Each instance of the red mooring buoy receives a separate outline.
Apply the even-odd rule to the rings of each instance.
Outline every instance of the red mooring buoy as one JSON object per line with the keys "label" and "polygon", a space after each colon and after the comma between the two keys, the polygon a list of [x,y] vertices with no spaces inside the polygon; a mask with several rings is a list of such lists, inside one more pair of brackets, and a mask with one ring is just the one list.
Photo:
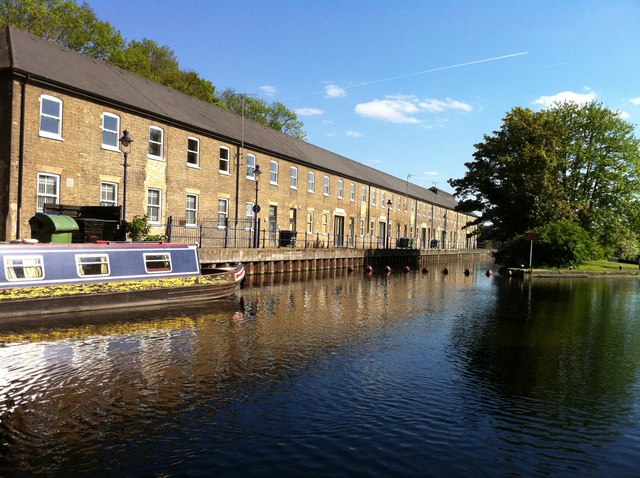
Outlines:
{"label": "red mooring buoy", "polygon": [[422,272],[424,273],[428,273],[429,271],[429,270],[426,266],[422,268]]}
{"label": "red mooring buoy", "polygon": [[470,271],[467,267],[464,271],[465,276],[469,276],[470,275]]}
{"label": "red mooring buoy", "polygon": [[446,267],[445,267],[442,272],[445,274],[448,274],[449,272],[448,268]]}
{"label": "red mooring buoy", "polygon": [[373,270],[372,266],[369,265],[365,267],[365,270],[368,272],[373,272]]}
{"label": "red mooring buoy", "polygon": [[387,266],[386,265],[385,270],[387,273],[391,273],[392,270],[390,266]]}
{"label": "red mooring buoy", "polygon": [[486,272],[486,276],[489,277],[493,274],[492,270],[490,269],[489,268]]}
{"label": "red mooring buoy", "polygon": [[405,266],[404,270],[406,271],[404,272],[410,272],[411,270],[412,269],[408,266]]}

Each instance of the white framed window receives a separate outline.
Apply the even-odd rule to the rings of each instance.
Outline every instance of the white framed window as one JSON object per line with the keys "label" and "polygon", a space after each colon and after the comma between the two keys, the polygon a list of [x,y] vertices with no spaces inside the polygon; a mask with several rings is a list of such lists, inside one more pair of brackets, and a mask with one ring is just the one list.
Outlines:
{"label": "white framed window", "polygon": [[38,173],[37,205],[37,211],[42,212],[45,204],[59,204],[60,176],[52,174]]}
{"label": "white framed window", "polygon": [[326,196],[329,196],[330,194],[330,179],[328,176],[324,176],[323,190],[323,194]]}
{"label": "white framed window", "polygon": [[109,113],[103,113],[102,118],[102,148],[114,151],[119,151],[119,142],[120,120],[119,116]]}
{"label": "white framed window", "polygon": [[118,184],[111,182],[101,182],[100,189],[100,206],[117,206],[118,192]]}
{"label": "white framed window", "polygon": [[164,132],[160,127],[150,126],[149,131],[149,142],[148,157],[152,159],[163,160],[163,136]]}
{"label": "white framed window", "polygon": [[171,272],[172,266],[171,257],[170,253],[144,253],[145,268],[146,272],[151,273]]}
{"label": "white framed window", "polygon": [[30,255],[28,256],[5,256],[4,260],[5,276],[8,281],[13,281],[27,279],[31,279],[42,280],[44,277],[44,270],[43,257],[40,255]]}
{"label": "white framed window", "polygon": [[270,164],[270,183],[276,185],[278,184],[278,163],[275,161],[271,161]]}
{"label": "white framed window", "polygon": [[154,188],[149,188],[147,191],[147,214],[149,223],[154,224],[160,224],[161,218],[161,212],[162,190]]}
{"label": "white framed window", "polygon": [[405,198],[404,205],[404,210],[405,212],[408,211],[408,198]]}
{"label": "white framed window", "polygon": [[386,193],[387,192],[383,191],[381,193],[381,207],[386,207]]}
{"label": "white framed window", "polygon": [[61,99],[47,95],[40,95],[40,127],[39,136],[44,137],[62,140],[62,131],[63,103]]}
{"label": "white framed window", "polygon": [[307,210],[307,232],[309,233],[313,233],[314,231],[314,211],[309,210],[308,212]]}
{"label": "white framed window", "polygon": [[245,217],[248,219],[253,219],[254,217],[254,212],[253,207],[254,209],[254,203],[252,202],[246,202],[246,206]]}
{"label": "white framed window", "polygon": [[338,179],[338,187],[337,194],[339,199],[343,199],[344,195],[344,181],[340,179],[339,181]]}
{"label": "white framed window", "polygon": [[194,167],[199,167],[200,147],[200,142],[197,138],[191,137],[187,137],[187,166]]}
{"label": "white framed window", "polygon": [[249,153],[246,157],[246,161],[247,171],[246,173],[247,179],[255,179],[255,175],[256,159],[255,155]]}
{"label": "white framed window", "polygon": [[187,226],[197,226],[198,216],[198,199],[199,199],[197,194],[187,194],[186,197],[186,218],[185,216]]}
{"label": "white framed window", "polygon": [[219,149],[219,172],[225,174],[230,174],[230,151],[228,147],[221,146]]}
{"label": "white framed window", "polygon": [[375,189],[373,189],[371,190],[372,204],[374,207],[377,206],[377,190]]}
{"label": "white framed window", "polygon": [[80,255],[76,255],[77,276],[108,276],[110,272],[109,259],[106,254],[92,255],[87,255],[84,254]]}
{"label": "white framed window", "polygon": [[218,198],[218,228],[226,228],[227,224],[228,212],[229,200],[226,198]]}
{"label": "white framed window", "polygon": [[291,189],[297,189],[298,187],[298,169],[295,167],[291,167],[290,180],[290,185]]}
{"label": "white framed window", "polygon": [[361,202],[364,204],[366,204],[366,191],[367,193],[366,187],[363,186],[361,189]]}
{"label": "white framed window", "polygon": [[350,200],[351,202],[355,202],[356,194],[356,187],[354,183],[351,183],[350,188]]}
{"label": "white framed window", "polygon": [[328,234],[329,228],[329,214],[327,213],[323,213],[322,219],[322,223],[323,233]]}
{"label": "white framed window", "polygon": [[364,237],[365,233],[365,219],[361,218],[360,221],[360,236],[363,237]]}
{"label": "white framed window", "polygon": [[401,197],[398,197],[397,206],[397,210],[400,211],[401,211],[401,205],[402,201]]}
{"label": "white framed window", "polygon": [[310,171],[308,173],[308,192],[314,193],[315,191],[315,173]]}

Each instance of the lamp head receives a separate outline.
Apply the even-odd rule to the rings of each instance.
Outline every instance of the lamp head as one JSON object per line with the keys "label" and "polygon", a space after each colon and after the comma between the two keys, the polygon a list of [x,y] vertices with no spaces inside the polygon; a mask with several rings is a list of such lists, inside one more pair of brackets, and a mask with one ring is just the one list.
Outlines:
{"label": "lamp head", "polygon": [[126,148],[130,146],[133,141],[133,139],[129,132],[125,129],[122,136],[119,140],[120,144],[121,142],[122,147]]}

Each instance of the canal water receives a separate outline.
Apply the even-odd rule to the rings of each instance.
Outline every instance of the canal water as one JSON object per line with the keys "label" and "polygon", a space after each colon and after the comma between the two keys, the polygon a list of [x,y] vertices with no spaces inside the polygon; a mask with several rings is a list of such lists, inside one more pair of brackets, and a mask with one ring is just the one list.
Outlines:
{"label": "canal water", "polygon": [[53,326],[40,322],[0,325],[0,476],[190,476],[248,477],[277,476],[387,477],[392,476],[640,476],[640,279],[509,279],[485,275],[488,264],[448,264],[449,274],[442,273],[443,264],[433,264],[428,272],[395,272],[390,275],[340,272],[306,273],[252,278],[236,298],[198,309],[65,318]]}

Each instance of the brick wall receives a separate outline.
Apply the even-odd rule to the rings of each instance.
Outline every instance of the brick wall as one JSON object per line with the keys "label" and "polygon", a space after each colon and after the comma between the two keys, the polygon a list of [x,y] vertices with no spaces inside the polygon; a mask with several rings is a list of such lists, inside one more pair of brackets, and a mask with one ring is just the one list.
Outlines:
{"label": "brick wall", "polygon": [[[374,235],[378,233],[379,224],[387,221],[388,208],[382,201],[394,196],[389,225],[394,238],[399,227],[400,233],[419,237],[423,228],[427,237],[441,239],[439,234],[444,228],[444,209],[421,203],[418,215],[414,201],[410,199],[408,209],[404,210],[405,197],[393,191],[386,191],[376,187],[376,204],[372,204],[368,185],[355,180],[272,156],[248,147],[238,155],[240,146],[106,104],[38,86],[28,85],[26,97],[23,197],[21,216],[22,237],[29,237],[28,220],[36,213],[38,173],[51,174],[60,177],[59,203],[74,205],[100,205],[100,182],[110,182],[118,185],[118,205],[122,204],[124,175],[123,154],[119,149],[109,149],[102,146],[102,115],[107,112],[120,118],[118,136],[126,128],[134,139],[128,155],[127,186],[127,219],[147,213],[147,192],[150,187],[162,190],[162,198],[160,223],[165,224],[169,216],[185,217],[187,193],[198,195],[198,219],[216,219],[218,214],[218,199],[229,199],[229,219],[246,217],[246,204],[255,202],[255,181],[246,175],[246,157],[250,154],[254,155],[263,172],[259,179],[259,203],[262,209],[259,215],[263,228],[268,227],[269,205],[277,207],[277,228],[289,229],[290,210],[295,210],[297,232],[307,231],[307,211],[314,211],[313,232],[323,232],[323,214],[329,214],[328,232],[333,235],[336,216],[344,218],[344,234],[349,234],[352,220],[355,235],[360,235],[361,219],[365,224],[365,234],[371,235],[370,224],[375,223]],[[15,188],[7,188],[7,184],[17,184],[20,92],[19,83],[15,82],[13,92],[12,147],[0,150],[3,166],[0,170],[1,191],[9,204],[2,209],[8,220],[3,236],[10,240],[15,232],[15,216],[6,212],[18,210]],[[62,136],[57,140],[40,135],[40,97],[46,94],[61,100],[63,105]],[[149,158],[150,127],[160,128],[163,136],[161,158]],[[187,162],[189,137],[199,139],[199,164],[195,167]],[[220,147],[229,150],[229,173],[220,172]],[[270,164],[274,160],[278,165],[277,185],[270,182]],[[308,192],[308,171],[315,172],[315,192]],[[291,167],[297,167],[297,189],[290,186]],[[324,176],[330,177],[330,195],[324,195]],[[343,180],[343,197],[338,199],[338,180]],[[468,218],[456,215],[458,227],[462,227]],[[361,202],[361,189],[367,187],[366,204]],[[351,184],[355,185],[355,201],[351,200]],[[159,225],[153,232],[161,234],[165,230]],[[403,206],[398,210],[397,203],[399,195]],[[453,233],[450,219],[446,228]],[[459,239],[465,237],[466,232],[459,232]],[[9,153],[11,168],[6,166]]]}

